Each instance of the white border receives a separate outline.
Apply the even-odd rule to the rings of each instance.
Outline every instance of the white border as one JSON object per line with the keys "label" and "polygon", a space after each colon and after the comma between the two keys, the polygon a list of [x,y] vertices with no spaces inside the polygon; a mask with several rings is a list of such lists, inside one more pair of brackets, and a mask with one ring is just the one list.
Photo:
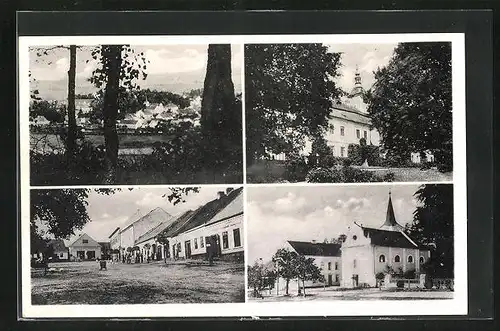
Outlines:
{"label": "white border", "polygon": [[[354,34],[332,35],[231,35],[209,36],[100,36],[50,37],[22,37],[18,38],[19,52],[19,94],[20,124],[21,224],[22,290],[22,318],[97,317],[127,318],[136,317],[178,317],[285,316],[346,316],[449,315],[467,315],[467,235],[465,102],[465,51],[464,34],[460,33],[439,34]],[[233,304],[103,305],[65,305],[31,306],[31,294],[29,236],[29,122],[27,109],[29,108],[29,60],[28,47],[64,44],[92,45],[101,44],[129,44],[140,45],[228,43],[232,44],[259,43],[319,43],[342,44],[363,43],[376,44],[404,42],[421,42],[425,41],[452,41],[453,81],[452,91],[453,107],[453,166],[455,229],[455,290],[453,299],[443,300],[373,301],[325,301],[265,303],[250,302]],[[359,185],[404,185],[404,183],[364,183]],[[260,184],[257,186],[276,186],[297,184]],[[244,83],[242,89],[244,105]],[[201,186],[199,185],[178,185],[182,186]]]}

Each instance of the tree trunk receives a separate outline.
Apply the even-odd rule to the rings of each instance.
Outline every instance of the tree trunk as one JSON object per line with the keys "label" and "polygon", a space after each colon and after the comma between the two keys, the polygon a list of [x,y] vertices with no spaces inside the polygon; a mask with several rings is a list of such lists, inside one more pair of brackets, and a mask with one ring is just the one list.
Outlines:
{"label": "tree trunk", "polygon": [[67,139],[66,143],[67,153],[69,160],[73,159],[76,147],[76,130],[77,132],[76,124],[75,95],[76,73],[76,45],[70,45],[70,60],[68,74],[68,96],[67,100],[68,130]]}
{"label": "tree trunk", "polygon": [[234,86],[231,75],[231,46],[228,44],[210,44],[208,47],[208,53],[207,68],[204,85],[201,108],[201,127],[203,135],[210,142],[216,157],[220,158],[224,158],[224,151],[223,147],[229,143],[237,143],[241,146],[241,130],[241,125],[237,126],[238,118],[241,119],[241,109],[239,115],[235,105],[235,97]]}
{"label": "tree trunk", "polygon": [[305,285],[305,281],[303,278],[302,282],[303,286],[303,296],[306,297]]}
{"label": "tree trunk", "polygon": [[289,280],[286,280],[286,295],[290,294],[289,293]]}
{"label": "tree trunk", "polygon": [[102,47],[102,53],[103,59],[107,65],[107,82],[104,95],[103,102],[104,132],[106,154],[105,152],[106,171],[104,183],[108,184],[112,184],[116,182],[118,154],[118,147],[119,143],[116,125],[118,110],[118,96],[120,77],[120,71],[122,59],[121,57],[122,45],[107,45]]}

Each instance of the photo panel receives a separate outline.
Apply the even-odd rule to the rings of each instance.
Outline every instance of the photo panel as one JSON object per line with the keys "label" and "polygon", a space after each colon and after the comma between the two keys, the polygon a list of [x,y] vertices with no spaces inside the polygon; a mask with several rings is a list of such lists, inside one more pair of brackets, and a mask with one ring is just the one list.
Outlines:
{"label": "photo panel", "polygon": [[243,184],[242,111],[242,46],[237,44],[166,44],[158,41],[153,44],[141,44],[136,37],[133,44],[99,44],[99,37],[86,39],[82,45],[68,37],[63,45],[43,43],[44,38],[33,38],[21,52],[28,52],[24,79],[29,80],[21,89],[21,95],[27,98],[20,114],[26,119],[20,123],[29,127],[29,147],[30,183],[34,186],[179,184]]}
{"label": "photo panel", "polygon": [[421,313],[431,306],[433,310],[464,309],[462,299],[467,294],[466,279],[466,263],[455,257],[463,255],[467,248],[455,239],[463,234],[466,226],[464,217],[456,217],[454,184],[423,183],[417,184],[270,186],[252,186],[247,188],[247,298],[249,303],[271,307],[301,303],[304,310],[308,304],[318,307],[335,304],[337,314],[341,315],[350,308],[349,303],[355,302],[369,314],[391,307],[393,314],[414,314],[416,310]]}
{"label": "photo panel", "polygon": [[451,182],[453,178],[453,118],[452,91],[452,41],[404,41],[396,37],[385,40],[378,38],[343,43],[335,38],[324,40],[318,38],[318,42],[245,44],[245,62],[247,183],[339,183],[366,182]]}
{"label": "photo panel", "polygon": [[165,187],[143,186],[126,188],[98,188],[34,189],[30,190],[31,216],[29,223],[30,236],[23,237],[23,248],[25,280],[27,285],[23,287],[23,308],[35,314],[49,313],[68,317],[75,313],[72,309],[80,308],[101,310],[102,305],[126,306],[131,305],[241,303],[245,301],[244,249],[245,245],[243,186]]}

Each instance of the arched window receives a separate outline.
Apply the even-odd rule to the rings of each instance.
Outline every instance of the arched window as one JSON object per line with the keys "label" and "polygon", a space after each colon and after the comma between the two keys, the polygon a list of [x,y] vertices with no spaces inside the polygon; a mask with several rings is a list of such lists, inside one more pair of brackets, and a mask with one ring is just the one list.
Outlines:
{"label": "arched window", "polygon": [[379,262],[383,262],[381,263],[385,262],[385,255],[380,255],[379,258]]}
{"label": "arched window", "polygon": [[407,262],[409,263],[413,263],[413,256],[409,255],[407,258]]}
{"label": "arched window", "polygon": [[394,262],[398,262],[396,263],[400,262],[400,256],[398,255],[396,255],[394,259]]}
{"label": "arched window", "polygon": [[357,268],[356,267],[357,262],[355,258],[353,261],[353,268]]}
{"label": "arched window", "polygon": [[424,263],[424,257],[422,256],[420,256],[419,261],[420,263]]}

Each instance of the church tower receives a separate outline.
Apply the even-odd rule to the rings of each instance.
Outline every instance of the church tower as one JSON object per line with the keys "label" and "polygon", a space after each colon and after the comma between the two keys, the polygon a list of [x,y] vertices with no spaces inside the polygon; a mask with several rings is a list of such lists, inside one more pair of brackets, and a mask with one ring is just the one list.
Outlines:
{"label": "church tower", "polygon": [[389,197],[387,211],[386,215],[386,219],[384,223],[380,228],[381,230],[392,231],[402,231],[405,229],[396,221],[391,197],[391,192],[389,192]]}
{"label": "church tower", "polygon": [[361,75],[360,75],[358,66],[356,66],[356,69],[354,81],[354,86],[349,95],[350,102],[349,103],[353,106],[359,111],[363,113],[367,113],[367,106],[364,101],[363,98],[365,91],[362,85]]}

